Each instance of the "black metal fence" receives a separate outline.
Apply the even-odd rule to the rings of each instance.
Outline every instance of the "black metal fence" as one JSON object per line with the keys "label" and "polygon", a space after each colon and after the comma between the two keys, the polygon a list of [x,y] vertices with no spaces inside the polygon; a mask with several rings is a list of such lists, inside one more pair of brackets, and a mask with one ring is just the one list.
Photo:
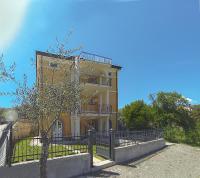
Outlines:
{"label": "black metal fence", "polygon": [[[159,129],[155,129],[139,131],[115,131],[111,129],[110,131],[102,132],[96,132],[93,130],[89,130],[87,135],[79,136],[63,136],[61,137],[49,136],[47,140],[48,142],[48,158],[60,157],[69,155],[73,155],[83,153],[89,153],[91,160],[91,167],[93,164],[93,156],[100,156],[109,159],[114,160],[114,149],[115,147],[139,144],[140,142],[144,142],[159,139],[163,137],[163,132]],[[23,130],[19,129],[11,129],[9,141],[7,148],[7,165],[11,165],[13,163],[40,159],[41,154],[42,150],[42,141],[41,137],[37,136],[39,132],[28,132],[28,130],[21,132]]]}
{"label": "black metal fence", "polygon": [[5,125],[0,125],[0,166],[5,166],[7,164],[9,155],[8,156],[9,152],[10,134],[10,126],[11,128],[10,124],[3,124]]}
{"label": "black metal fence", "polygon": [[111,129],[110,131],[100,132],[91,132],[93,136],[91,137],[95,137],[93,144],[96,146],[96,154],[104,157],[105,158],[114,160],[114,149],[115,147],[119,147],[131,145],[135,145],[140,143],[143,142],[151,141],[159,139],[163,137],[163,131],[160,129],[153,129],[138,131],[115,131]]}
{"label": "black metal fence", "polygon": [[159,139],[163,137],[163,131],[160,129],[147,129],[149,130],[133,131],[118,131],[114,132],[115,146],[115,147],[122,146],[132,145],[137,144],[141,142],[145,142]]}
{"label": "black metal fence", "polygon": [[104,131],[106,132],[95,132],[94,134],[95,140],[94,144],[96,145],[96,154],[100,156],[102,156],[108,159],[111,157],[110,154],[110,150],[111,146],[110,148],[111,143],[110,132],[108,131]]}
{"label": "black metal fence", "polygon": [[[48,139],[48,145],[49,143],[48,150],[48,156],[49,158],[60,157],[64,156],[77,154],[84,153],[88,152],[88,137],[86,136],[77,136],[75,137],[52,137]],[[25,161],[36,160],[38,160],[40,157],[42,149],[42,141],[41,137],[30,137],[26,138],[22,138],[24,139],[18,138],[14,138],[14,143],[12,151],[11,162],[14,163]]]}

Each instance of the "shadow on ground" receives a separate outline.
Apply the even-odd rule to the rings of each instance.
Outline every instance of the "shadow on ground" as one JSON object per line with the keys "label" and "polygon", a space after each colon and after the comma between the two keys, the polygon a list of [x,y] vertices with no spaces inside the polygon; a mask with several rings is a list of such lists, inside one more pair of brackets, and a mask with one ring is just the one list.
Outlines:
{"label": "shadow on ground", "polygon": [[115,176],[119,176],[120,174],[115,172],[103,170],[93,173],[89,174],[91,175],[79,176],[79,178],[88,178],[103,177],[108,177]]}

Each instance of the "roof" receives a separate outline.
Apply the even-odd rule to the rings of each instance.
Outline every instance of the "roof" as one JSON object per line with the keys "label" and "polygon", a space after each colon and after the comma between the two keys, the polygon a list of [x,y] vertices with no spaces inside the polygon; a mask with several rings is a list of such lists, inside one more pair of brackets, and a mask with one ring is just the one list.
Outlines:
{"label": "roof", "polygon": [[47,52],[39,51],[36,50],[36,55],[40,55],[50,57],[61,59],[73,60],[71,59],[75,57],[76,56],[63,56],[51,53]]}
{"label": "roof", "polygon": [[[39,51],[36,50],[36,56],[39,55],[50,57],[56,58],[59,59],[63,59],[70,60],[75,59],[73,58],[77,56],[62,56],[60,55],[47,52]],[[121,70],[122,67],[117,65],[112,65],[111,63],[111,67],[116,69]],[[93,61],[96,62],[98,61]],[[84,51],[83,53],[85,53]],[[89,52],[88,54],[90,54]],[[109,59],[108,57],[107,59]]]}
{"label": "roof", "polygon": [[117,65],[113,65],[110,67],[115,68],[119,70],[123,69],[122,68],[121,66]]}

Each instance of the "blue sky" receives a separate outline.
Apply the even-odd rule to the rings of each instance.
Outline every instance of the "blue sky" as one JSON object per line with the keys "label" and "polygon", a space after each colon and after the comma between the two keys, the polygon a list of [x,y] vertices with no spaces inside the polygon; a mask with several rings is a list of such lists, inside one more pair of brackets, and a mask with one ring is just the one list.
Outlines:
{"label": "blue sky", "polygon": [[[0,53],[3,53],[7,64],[17,61],[17,77],[19,77],[24,73],[28,73],[29,79],[32,83],[35,79],[35,69],[30,66],[30,59],[35,57],[35,50],[39,50],[46,51],[50,45],[54,44],[56,36],[61,40],[71,29],[73,33],[70,39],[69,47],[84,46],[83,50],[112,58],[114,64],[121,65],[123,68],[119,75],[119,106],[120,108],[134,100],[141,99],[148,101],[148,94],[160,91],[176,91],[181,93],[186,97],[191,99],[193,104],[200,103],[200,16],[200,11],[199,0],[60,0],[56,1],[46,0],[0,0]],[[8,107],[12,104],[9,98],[0,98],[0,106]],[[0,84],[0,90],[12,90],[14,86]]]}

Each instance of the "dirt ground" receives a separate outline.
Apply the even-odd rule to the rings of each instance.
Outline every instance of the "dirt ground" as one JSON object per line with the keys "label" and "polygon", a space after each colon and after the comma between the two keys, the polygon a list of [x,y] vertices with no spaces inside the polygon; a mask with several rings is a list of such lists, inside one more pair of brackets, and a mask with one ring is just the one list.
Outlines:
{"label": "dirt ground", "polygon": [[82,176],[81,178],[104,177],[110,177],[145,178],[200,178],[200,148],[181,144],[174,144],[142,160],[125,164],[116,165],[112,167],[103,170],[94,174],[86,176]]}

